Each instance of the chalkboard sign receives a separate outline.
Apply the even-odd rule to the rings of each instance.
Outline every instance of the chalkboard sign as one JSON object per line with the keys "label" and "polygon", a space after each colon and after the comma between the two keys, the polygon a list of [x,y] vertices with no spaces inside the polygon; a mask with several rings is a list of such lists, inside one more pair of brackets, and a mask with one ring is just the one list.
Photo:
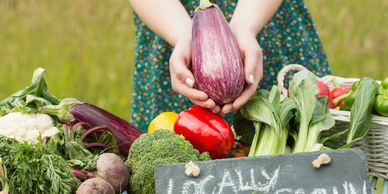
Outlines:
{"label": "chalkboard sign", "polygon": [[[225,194],[232,193],[242,193],[299,194],[371,194],[368,176],[367,161],[365,156],[361,150],[357,149],[350,149],[322,152],[315,152],[295,154],[291,154],[263,157],[253,157],[208,161],[195,163],[200,167],[200,175],[197,177],[187,177],[184,172],[185,169],[184,164],[168,165],[159,165],[155,168],[156,188],[156,193],[161,194],[186,194],[221,193]],[[318,157],[321,153],[325,153],[331,157],[331,163],[317,169],[312,167],[312,161]]]}

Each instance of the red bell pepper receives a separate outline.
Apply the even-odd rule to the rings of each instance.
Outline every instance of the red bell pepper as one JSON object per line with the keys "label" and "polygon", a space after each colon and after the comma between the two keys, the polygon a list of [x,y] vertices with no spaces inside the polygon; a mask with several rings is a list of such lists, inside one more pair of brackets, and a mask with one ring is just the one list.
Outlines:
{"label": "red bell pepper", "polygon": [[174,125],[174,131],[178,134],[183,135],[193,146],[201,152],[208,152],[212,159],[217,159],[224,158],[228,156],[234,144],[234,136],[230,126],[224,119],[218,115],[213,113],[209,110],[195,105],[188,109],[181,112],[179,116]]}
{"label": "red bell pepper", "polygon": [[326,96],[327,98],[327,103],[329,108],[333,108],[332,99],[333,99],[331,95],[330,90],[327,84],[321,81],[317,80],[317,86],[319,90],[318,97],[322,96]]}

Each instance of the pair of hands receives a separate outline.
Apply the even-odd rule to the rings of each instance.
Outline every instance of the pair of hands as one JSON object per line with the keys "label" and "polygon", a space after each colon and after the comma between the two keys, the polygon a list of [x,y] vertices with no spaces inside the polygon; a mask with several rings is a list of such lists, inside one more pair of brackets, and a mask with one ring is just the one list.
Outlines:
{"label": "pair of hands", "polygon": [[193,75],[189,68],[191,61],[191,30],[181,36],[176,42],[175,47],[170,58],[170,71],[172,88],[175,92],[179,93],[188,98],[195,104],[205,108],[211,109],[213,113],[224,115],[230,112],[238,110],[242,106],[253,96],[263,75],[262,51],[256,39],[256,34],[242,31],[234,30],[232,27],[232,31],[235,36],[243,58],[245,78],[246,84],[242,93],[233,103],[226,104],[221,107],[214,102],[205,92],[195,89],[195,80]]}

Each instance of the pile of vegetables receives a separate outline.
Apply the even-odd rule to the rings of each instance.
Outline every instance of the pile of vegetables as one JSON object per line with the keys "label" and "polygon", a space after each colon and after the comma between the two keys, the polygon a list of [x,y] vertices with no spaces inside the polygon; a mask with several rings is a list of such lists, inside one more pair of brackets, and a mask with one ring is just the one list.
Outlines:
{"label": "pile of vegetables", "polygon": [[[154,133],[144,135],[137,129],[125,121],[104,110],[93,105],[70,98],[60,100],[48,92],[43,69],[37,69],[34,73],[31,85],[5,99],[0,102],[0,188],[3,192],[12,194],[17,193],[75,193],[79,194],[120,193],[128,189],[135,193],[155,193],[153,171],[157,164],[210,160],[208,150],[220,157],[226,157],[230,151],[234,141],[233,133],[227,122],[220,117],[203,108],[195,107],[186,113],[198,119],[198,123],[211,118],[217,120],[202,131],[211,130],[215,138],[220,138],[216,143],[222,144],[222,150],[213,145],[213,150],[208,147],[200,153],[185,137],[170,130],[160,130],[164,127],[173,128],[180,125],[182,133],[188,134],[190,123],[183,121],[191,116],[181,114],[171,113],[163,114],[152,123],[149,131]],[[221,124],[225,127],[221,131],[214,124]],[[195,110],[198,114],[188,113]],[[162,122],[167,118],[170,122]],[[174,126],[176,120],[181,121]],[[198,125],[193,127],[202,128]],[[186,132],[182,129],[186,128]]]}
{"label": "pile of vegetables", "polygon": [[[260,94],[251,98],[235,115],[233,128],[221,117],[202,107],[194,106],[178,114],[173,112],[162,113],[151,122],[147,134],[142,134],[141,131],[122,119],[94,105],[71,98],[59,99],[49,93],[44,76],[44,70],[39,68],[34,73],[31,85],[0,102],[0,193],[38,193],[117,194],[127,190],[133,193],[155,193],[154,169],[156,165],[237,157],[304,152],[348,148],[367,134],[372,121],[372,112],[388,117],[388,77],[380,85],[372,78],[363,78],[350,88],[335,88],[331,90],[326,84],[318,80],[313,73],[303,70],[295,74],[290,82],[289,91],[284,92],[274,85],[271,90],[260,90]],[[220,106],[232,102],[241,94],[245,82],[242,58],[235,39],[224,17],[218,7],[207,0],[202,0],[193,17],[192,67],[198,89],[202,90]],[[335,122],[329,110],[337,107],[352,112],[348,128],[335,132],[330,131]],[[234,152],[242,148],[244,152]]]}
{"label": "pile of vegetables", "polygon": [[[102,109],[91,104],[71,98],[58,99],[49,92],[44,77],[44,70],[39,68],[34,73],[31,85],[1,101],[0,102],[0,150],[4,150],[0,156],[0,189],[8,193],[75,193],[81,194],[108,193],[120,193],[125,190],[129,190],[135,193],[155,193],[153,171],[156,164],[209,160],[211,156],[215,159],[228,157],[234,143],[234,136],[231,128],[227,122],[210,111],[200,107],[194,107],[179,114],[172,113],[160,115],[149,127],[149,131],[154,133],[144,135],[137,129],[125,121]],[[232,102],[239,96],[243,89],[245,80],[242,60],[239,49],[226,20],[217,6],[207,1],[201,1],[200,8],[196,11],[193,21],[193,71],[198,88],[204,91],[219,105]],[[196,125],[192,125],[189,119],[195,119]],[[158,130],[165,127],[170,130]],[[127,158],[125,164],[122,158]],[[225,71],[221,75],[218,71]],[[167,118],[167,122],[162,121]]]}
{"label": "pile of vegetables", "polygon": [[[125,164],[123,159],[127,157],[130,146],[142,133],[127,122],[96,106],[71,98],[60,100],[48,92],[47,84],[44,78],[44,69],[38,68],[34,73],[31,85],[24,89],[0,101],[0,178],[2,191],[10,194],[17,193],[74,193],[82,181],[88,180],[88,184],[94,182],[90,179],[97,180],[101,179],[107,182],[109,186],[113,188],[115,194],[126,190],[129,183],[129,168]],[[95,193],[92,187],[86,187],[82,184],[82,189],[78,189],[77,193]]]}
{"label": "pile of vegetables", "polygon": [[349,98],[344,101],[343,106],[349,106],[351,113],[351,119],[348,128],[336,133],[330,133],[328,130],[334,126],[335,122],[329,110],[328,96],[322,94],[322,88],[314,74],[306,70],[304,70],[295,74],[290,82],[288,95],[284,96],[280,94],[279,88],[274,85],[270,91],[264,90],[260,91],[260,95],[252,98],[240,109],[236,116],[234,126],[236,132],[240,140],[251,146],[248,156],[254,156],[315,151],[329,149],[348,148],[365,136],[369,129],[371,124],[371,119],[378,85],[375,80],[368,78],[363,78],[350,90],[352,98],[352,103]]}

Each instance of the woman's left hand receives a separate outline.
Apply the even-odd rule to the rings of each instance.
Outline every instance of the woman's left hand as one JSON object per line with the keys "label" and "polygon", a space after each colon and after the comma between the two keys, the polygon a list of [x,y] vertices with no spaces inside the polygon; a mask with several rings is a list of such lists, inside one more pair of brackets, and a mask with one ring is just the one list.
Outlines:
{"label": "woman's left hand", "polygon": [[262,78],[263,74],[263,63],[262,50],[258,43],[256,39],[256,34],[247,32],[239,32],[238,29],[233,29],[232,27],[232,31],[235,36],[243,58],[246,85],[243,91],[239,97],[232,103],[226,104],[222,108],[216,108],[216,110],[219,110],[221,115],[224,115],[230,112],[238,110],[241,107],[255,94],[259,83]]}

